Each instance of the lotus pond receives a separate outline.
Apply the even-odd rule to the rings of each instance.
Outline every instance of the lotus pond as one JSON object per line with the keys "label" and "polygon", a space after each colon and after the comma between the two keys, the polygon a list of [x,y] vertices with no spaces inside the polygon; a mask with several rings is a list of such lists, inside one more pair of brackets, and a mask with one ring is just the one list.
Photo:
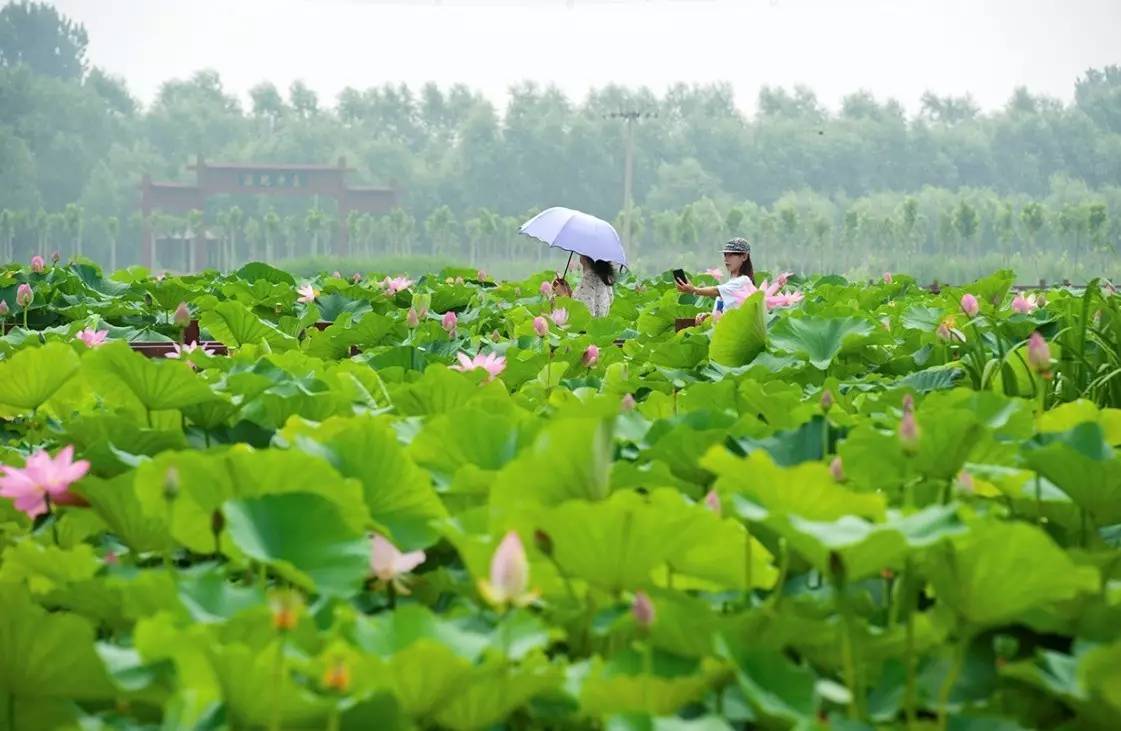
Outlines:
{"label": "lotus pond", "polygon": [[412,282],[375,276],[299,279],[260,263],[229,274],[155,278],[136,268],[107,277],[90,264],[0,268],[0,729],[44,729],[783,729],[787,728],[1114,729],[1121,727],[1121,312],[1121,300],[1106,283],[1015,294],[1010,271],[933,294],[902,274],[874,283],[791,277],[777,303],[760,292],[715,322],[676,330],[704,304],[674,290],[670,276],[619,283],[611,317],[593,321],[579,302],[550,296],[543,274],[518,282],[493,282],[479,272],[450,270]]}

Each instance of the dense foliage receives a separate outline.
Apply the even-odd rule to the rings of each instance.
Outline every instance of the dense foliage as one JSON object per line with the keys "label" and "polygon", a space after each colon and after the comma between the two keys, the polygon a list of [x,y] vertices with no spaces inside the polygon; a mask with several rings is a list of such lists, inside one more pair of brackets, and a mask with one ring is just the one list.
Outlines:
{"label": "dense foliage", "polygon": [[[88,254],[107,266],[136,263],[141,224],[136,215],[136,187],[145,172],[157,179],[189,180],[192,160],[333,164],[342,155],[356,168],[355,183],[398,185],[405,193],[404,208],[389,215],[345,222],[365,255],[430,254],[482,266],[524,257],[509,245],[518,224],[537,208],[564,204],[613,220],[623,206],[624,123],[607,115],[626,110],[657,113],[635,126],[635,261],[645,273],[682,263],[696,265],[712,240],[743,234],[773,250],[771,260],[798,271],[834,271],[864,275],[905,268],[917,277],[959,282],[1010,265],[1031,281],[1043,277],[1083,282],[1104,271],[1115,274],[1121,237],[1121,82],[1119,68],[1091,69],[1077,81],[1072,105],[1017,89],[1004,109],[982,114],[968,98],[923,97],[922,113],[910,119],[898,103],[855,92],[831,112],[808,90],[762,89],[752,118],[742,113],[728,86],[675,86],[660,97],[648,90],[606,86],[578,101],[529,82],[513,87],[504,111],[470,88],[387,86],[344,90],[331,106],[300,82],[285,92],[265,81],[250,92],[247,104],[226,89],[215,71],[166,82],[150,105],[138,104],[124,84],[85,62],[85,33],[47,7],[21,1],[0,9],[0,211],[10,211],[0,222],[0,258],[24,260],[42,249]],[[339,222],[329,203],[275,197],[211,200],[203,218],[156,216],[163,266],[184,271],[183,248],[171,239],[203,224],[235,250],[235,261],[289,257],[325,248]]]}
{"label": "dense foliage", "polygon": [[[675,320],[695,314],[698,305],[661,278],[620,282],[611,317],[593,321],[579,302],[552,298],[542,276],[501,283],[468,269],[420,279],[318,276],[305,281],[257,262],[232,273],[156,279],[135,268],[106,277],[96,267],[36,262],[0,271],[0,464],[0,728],[224,729],[273,728],[872,728],[1116,729],[1121,708],[1121,299],[1108,287],[1013,294],[1009,271],[934,294],[902,275],[872,286],[832,277],[785,281],[805,298],[755,295],[716,322],[675,332]],[[174,343],[174,358],[145,358],[138,341]],[[178,342],[197,319],[204,346]]]}

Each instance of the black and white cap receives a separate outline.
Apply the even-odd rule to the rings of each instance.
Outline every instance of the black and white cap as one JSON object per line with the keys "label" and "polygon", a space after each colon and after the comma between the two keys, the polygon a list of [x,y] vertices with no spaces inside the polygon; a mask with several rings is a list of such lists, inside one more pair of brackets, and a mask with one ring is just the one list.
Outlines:
{"label": "black and white cap", "polygon": [[730,240],[723,246],[722,253],[750,254],[750,245],[744,238],[735,238]]}

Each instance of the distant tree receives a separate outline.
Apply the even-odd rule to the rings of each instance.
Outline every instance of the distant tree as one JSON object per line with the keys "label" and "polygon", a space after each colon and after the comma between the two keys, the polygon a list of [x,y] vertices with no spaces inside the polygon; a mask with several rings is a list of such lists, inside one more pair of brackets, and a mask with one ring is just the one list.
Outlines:
{"label": "distant tree", "polygon": [[86,72],[86,56],[88,37],[84,26],[63,16],[49,3],[23,1],[9,3],[0,10],[0,67],[26,66],[37,74],[68,80],[80,80]]}
{"label": "distant tree", "polygon": [[304,82],[297,80],[292,83],[289,88],[289,102],[296,114],[306,119],[315,116],[318,112],[318,98],[315,92],[308,87]]}
{"label": "distant tree", "polygon": [[1077,106],[1101,127],[1116,133],[1121,133],[1121,66],[1111,65],[1101,69],[1091,69],[1075,83],[1075,99]]}

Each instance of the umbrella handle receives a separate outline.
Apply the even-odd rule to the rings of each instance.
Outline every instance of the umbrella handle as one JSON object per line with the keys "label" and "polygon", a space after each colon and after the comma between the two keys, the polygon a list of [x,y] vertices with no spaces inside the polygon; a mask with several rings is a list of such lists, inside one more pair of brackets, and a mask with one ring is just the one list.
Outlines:
{"label": "umbrella handle", "polygon": [[564,273],[561,279],[566,278],[573,256],[573,252],[570,252],[566,265]]}

